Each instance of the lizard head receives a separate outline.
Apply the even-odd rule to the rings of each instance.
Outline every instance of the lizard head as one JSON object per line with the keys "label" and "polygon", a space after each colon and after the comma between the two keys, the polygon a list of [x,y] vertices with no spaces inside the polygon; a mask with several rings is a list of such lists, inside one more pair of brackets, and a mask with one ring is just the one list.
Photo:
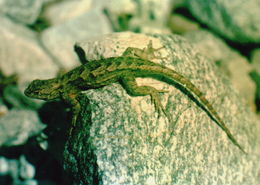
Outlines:
{"label": "lizard head", "polygon": [[32,81],[26,89],[25,88],[24,94],[29,97],[34,98],[45,100],[53,100],[59,98],[60,94],[60,87],[61,89],[59,82],[55,79],[51,79],[47,80],[36,80]]}

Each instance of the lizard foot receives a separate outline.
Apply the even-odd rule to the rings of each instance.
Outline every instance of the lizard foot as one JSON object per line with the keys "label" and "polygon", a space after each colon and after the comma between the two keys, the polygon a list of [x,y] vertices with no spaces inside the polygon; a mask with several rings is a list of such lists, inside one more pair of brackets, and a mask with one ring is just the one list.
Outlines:
{"label": "lizard foot", "polygon": [[159,117],[161,116],[161,113],[163,113],[167,118],[169,122],[171,122],[171,118],[170,116],[165,109],[161,103],[161,101],[159,97],[159,93],[167,93],[168,91],[161,90],[158,90],[154,91],[154,92],[150,94],[152,103],[153,103],[155,107],[155,111],[157,112]]}
{"label": "lizard foot", "polygon": [[168,57],[163,57],[155,55],[155,53],[164,48],[166,48],[163,46],[159,48],[153,48],[152,43],[152,41],[150,40],[148,45],[146,45],[148,46],[142,49],[137,48],[129,47],[124,51],[123,56],[134,57],[141,58],[145,60],[160,59],[165,59]]}

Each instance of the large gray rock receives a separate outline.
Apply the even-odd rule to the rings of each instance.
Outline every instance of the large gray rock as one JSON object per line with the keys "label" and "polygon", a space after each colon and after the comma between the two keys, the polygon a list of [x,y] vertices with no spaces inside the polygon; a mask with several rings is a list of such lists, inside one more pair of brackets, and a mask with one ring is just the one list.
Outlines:
{"label": "large gray rock", "polygon": [[39,13],[40,14],[44,1],[42,0],[1,0],[0,3],[0,13],[3,14],[4,14],[13,19],[16,21],[26,24],[31,24],[35,22],[38,17]]}
{"label": "large gray rock", "polygon": [[178,87],[147,78],[138,79],[138,84],[148,84],[158,89],[168,90],[170,92],[161,95],[162,103],[173,119],[170,123],[164,116],[158,116],[148,96],[140,97],[130,97],[120,84],[115,83],[99,89],[86,91],[80,99],[82,109],[77,121],[77,125],[68,139],[64,152],[65,166],[75,177],[75,184],[103,184],[110,185],[142,184],[146,185],[185,184],[257,184],[259,180],[260,166],[258,160],[260,156],[260,125],[255,117],[241,101],[226,77],[221,76],[217,68],[181,37],[174,35],[165,36],[161,35],[151,36],[128,33],[120,33],[118,34],[111,34],[94,41],[87,41],[79,44],[85,51],[89,59],[99,59],[103,57],[120,56],[127,46],[142,48],[152,39],[154,48],[158,48],[164,45],[164,49],[159,50],[157,54],[168,58],[153,61],[163,64],[181,73],[198,87],[212,104],[240,144],[244,147],[248,154],[244,154],[228,140],[227,136],[203,110],[182,91]]}
{"label": "large gray rock", "polygon": [[187,0],[187,6],[191,12],[195,17],[215,31],[219,33],[225,37],[232,40],[236,42],[246,43],[251,42],[255,43],[260,42],[260,16],[258,16],[260,11],[260,5],[259,0],[246,0],[248,1],[240,0],[213,0],[209,1],[201,0]]}

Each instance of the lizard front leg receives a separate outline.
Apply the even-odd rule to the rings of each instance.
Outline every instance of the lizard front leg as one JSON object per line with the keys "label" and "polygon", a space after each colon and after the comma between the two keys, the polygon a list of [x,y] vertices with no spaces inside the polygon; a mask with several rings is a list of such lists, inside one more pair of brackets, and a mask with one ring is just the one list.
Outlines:
{"label": "lizard front leg", "polygon": [[134,57],[141,58],[146,60],[159,59],[163,59],[167,58],[165,57],[158,56],[154,53],[164,48],[164,46],[159,48],[153,48],[152,43],[152,41],[150,40],[148,45],[146,45],[148,46],[142,49],[132,47],[128,47],[123,53],[122,56]]}
{"label": "lizard front leg", "polygon": [[159,93],[164,93],[169,91],[159,90],[158,90],[150,86],[138,86],[134,77],[128,75],[126,76],[121,77],[121,83],[129,95],[134,96],[143,96],[150,95],[152,103],[153,103],[155,107],[155,111],[158,112],[158,113],[160,117],[161,111],[167,117],[168,121],[172,122],[171,121],[171,118],[164,108],[163,107],[160,100]]}
{"label": "lizard front leg", "polygon": [[72,107],[72,116],[71,127],[69,131],[69,135],[71,135],[73,129],[75,128],[77,120],[81,107],[79,102],[78,99],[77,99],[80,94],[78,91],[71,91],[69,92],[63,93],[62,95],[62,99]]}

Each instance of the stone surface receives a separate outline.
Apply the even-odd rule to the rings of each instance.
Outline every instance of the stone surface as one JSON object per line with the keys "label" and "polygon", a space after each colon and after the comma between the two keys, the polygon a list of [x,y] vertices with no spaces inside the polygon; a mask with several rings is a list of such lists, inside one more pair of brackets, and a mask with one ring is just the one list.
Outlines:
{"label": "stone surface", "polygon": [[98,36],[107,33],[111,32],[111,30],[107,20],[100,9],[93,9],[81,15],[67,21],[63,24],[57,25],[45,30],[42,34],[41,40],[45,46],[52,54],[57,60],[61,66],[67,69],[79,64],[78,59],[73,50],[73,46],[77,41]]}
{"label": "stone surface", "polygon": [[[212,61],[216,63],[220,63],[219,66],[224,65],[221,63],[226,62],[228,62],[229,55],[233,54],[231,49],[224,41],[214,34],[206,30],[197,30],[189,32],[185,34],[182,35],[191,42],[194,46],[197,49],[206,57]],[[234,55],[234,50],[233,53]]]}
{"label": "stone surface", "polygon": [[58,70],[57,65],[53,62],[52,58],[48,55],[40,45],[37,39],[37,35],[30,30],[18,24],[15,24],[9,20],[5,18],[1,17],[0,20],[1,27],[0,28],[0,67],[5,75],[17,74],[18,78],[18,84],[21,90],[23,91],[29,82],[37,78],[42,79],[50,78],[55,76]]}
{"label": "stone surface", "polygon": [[77,1],[65,0],[60,2],[51,4],[51,5],[46,8],[43,14],[44,18],[46,18],[51,25],[54,25],[61,24],[73,18],[81,15],[88,11],[91,8],[92,0],[85,0]]}
{"label": "stone surface", "polygon": [[16,21],[26,24],[33,24],[36,20],[41,11],[44,0],[1,0],[0,2],[1,9],[0,7],[0,13],[3,14],[7,15],[7,16]]}
{"label": "stone surface", "polygon": [[94,90],[88,90],[80,99],[82,109],[75,128],[67,141],[64,153],[65,168],[73,174],[76,180],[74,184],[130,184],[158,185],[173,184],[256,184],[260,181],[259,177],[260,167],[257,162],[260,156],[260,126],[254,116],[242,102],[227,78],[221,75],[216,66],[206,59],[182,38],[176,35],[168,36],[159,35],[151,36],[128,33],[119,33],[105,36],[94,41],[87,41],[78,44],[85,50],[87,58],[95,59],[103,57],[118,56],[129,46],[141,48],[146,47],[149,41],[153,40],[153,47],[158,48],[164,45],[164,49],[159,50],[156,54],[168,58],[153,61],[163,64],[179,72],[192,81],[204,94],[214,107],[239,142],[249,154],[245,155],[229,141],[226,135],[210,118],[201,108],[177,87],[168,85],[148,78],[138,79],[138,84],[148,84],[158,89],[168,90],[170,92],[161,95],[162,104],[173,118],[171,123],[163,116],[158,117],[148,96],[142,97],[130,97],[118,83]]}
{"label": "stone surface", "polygon": [[0,117],[0,146],[11,146],[20,145],[26,143],[27,139],[32,136],[39,134],[45,127],[40,121],[36,112],[28,110],[17,110],[13,109],[3,116]]}
{"label": "stone surface", "polygon": [[219,33],[223,36],[227,38],[236,42],[247,43],[260,43],[260,16],[258,16],[260,11],[260,5],[259,0],[246,0],[248,1],[240,0],[235,0],[231,1],[225,0],[213,0],[209,1],[201,0],[187,0],[187,6],[190,12],[199,20],[208,26],[213,30]]}
{"label": "stone surface", "polygon": [[188,40],[192,42],[199,51],[213,62],[215,62],[224,73],[229,76],[230,79],[235,88],[239,91],[239,93],[246,101],[252,108],[254,111],[255,103],[255,96],[256,86],[253,82],[249,75],[252,70],[248,60],[236,51],[232,49],[221,39],[210,32],[202,30],[190,32],[184,35]]}

